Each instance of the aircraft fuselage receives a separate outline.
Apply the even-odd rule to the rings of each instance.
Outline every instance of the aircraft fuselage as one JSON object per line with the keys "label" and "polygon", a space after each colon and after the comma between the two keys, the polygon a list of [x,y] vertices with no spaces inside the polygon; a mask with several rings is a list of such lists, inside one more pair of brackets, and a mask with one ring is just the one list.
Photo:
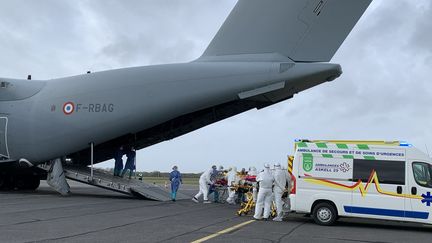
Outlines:
{"label": "aircraft fuselage", "polygon": [[[219,105],[240,100],[261,100],[271,104],[284,100],[305,89],[333,79],[341,75],[340,65],[325,63],[263,62],[224,62],[202,62],[129,68],[88,74],[46,81],[2,79],[0,81],[8,83],[7,87],[0,90],[0,116],[7,120],[7,128],[0,128],[5,130],[6,146],[3,150],[3,161],[16,161],[24,158],[34,164],[40,163],[86,149],[91,142],[98,145],[123,136],[135,134],[181,116]],[[27,87],[26,91],[19,87]]]}

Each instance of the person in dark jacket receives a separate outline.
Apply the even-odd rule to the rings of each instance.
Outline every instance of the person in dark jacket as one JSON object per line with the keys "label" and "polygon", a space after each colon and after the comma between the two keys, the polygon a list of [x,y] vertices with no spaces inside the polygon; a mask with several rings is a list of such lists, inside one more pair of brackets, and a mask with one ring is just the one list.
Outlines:
{"label": "person in dark jacket", "polygon": [[220,171],[218,171],[216,166],[214,164],[212,167],[213,172],[212,170],[211,179],[212,183],[209,187],[209,191],[208,195],[214,194],[213,198],[213,202],[218,203],[219,201],[219,192],[216,186],[216,184]]}
{"label": "person in dark jacket", "polygon": [[131,149],[126,153],[127,159],[125,166],[121,174],[121,177],[125,177],[124,176],[129,169],[129,179],[131,179],[133,171],[135,170],[135,166],[136,152],[134,148],[135,147],[131,147]]}
{"label": "person in dark jacket", "polygon": [[178,171],[178,167],[176,166],[175,165],[172,169],[174,170],[170,173],[170,177],[169,179],[171,183],[171,195],[172,201],[176,202],[176,197],[180,184],[182,184],[182,176],[180,172]]}
{"label": "person in dark jacket", "polygon": [[114,156],[115,163],[114,168],[114,176],[120,176],[120,174],[123,168],[123,160],[122,158],[124,154],[124,150],[123,146],[121,146],[115,151]]}

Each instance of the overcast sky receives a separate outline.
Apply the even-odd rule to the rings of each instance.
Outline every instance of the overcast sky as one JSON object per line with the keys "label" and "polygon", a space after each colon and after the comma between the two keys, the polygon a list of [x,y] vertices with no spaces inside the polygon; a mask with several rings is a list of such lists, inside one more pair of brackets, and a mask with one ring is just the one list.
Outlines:
{"label": "overcast sky", "polygon": [[[149,171],[157,170],[168,171],[176,163],[183,172],[198,172],[206,169],[213,164],[242,167],[254,166],[261,168],[264,163],[286,162],[286,156],[293,152],[294,138],[327,139],[406,140],[426,152],[426,144],[432,152],[432,75],[432,0],[375,0],[335,56],[331,62],[342,64],[344,72],[341,78],[300,93],[290,100],[259,111],[253,110],[209,126],[186,135],[139,151],[137,158],[138,169]],[[15,0],[0,2],[0,77],[23,78],[32,73],[34,79],[48,79],[80,74],[88,70],[97,71],[126,67],[191,61],[200,56],[235,4],[236,0],[64,0]],[[110,162],[101,164],[105,167],[113,166]]]}

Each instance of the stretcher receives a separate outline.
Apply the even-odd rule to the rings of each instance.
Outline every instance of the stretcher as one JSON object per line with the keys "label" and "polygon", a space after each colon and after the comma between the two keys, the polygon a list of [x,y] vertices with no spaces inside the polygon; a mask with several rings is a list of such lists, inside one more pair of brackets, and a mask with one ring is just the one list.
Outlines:
{"label": "stretcher", "polygon": [[254,210],[255,204],[254,199],[253,201],[253,196],[252,192],[248,192],[247,194],[246,192],[247,202],[243,203],[241,203],[241,207],[240,210],[237,211],[237,215],[240,216],[249,214],[250,211]]}
{"label": "stretcher", "polygon": [[[214,202],[220,203],[224,203],[226,198],[227,198],[228,192],[227,182],[225,178],[221,177],[216,179],[215,184],[211,185],[210,184],[210,188],[209,192],[213,191],[211,190],[215,191],[216,195],[213,195],[214,199]],[[211,194],[210,192],[209,195]]]}
{"label": "stretcher", "polygon": [[[241,208],[237,211],[237,215],[240,216],[244,215],[248,215],[251,211],[254,212],[255,208],[255,203],[253,195],[253,190],[256,186],[256,176],[246,176],[242,178],[242,185],[237,186],[236,189],[241,192],[245,193],[247,199],[246,202],[241,202],[240,207]],[[277,213],[276,212],[276,207],[273,201],[271,208],[271,217],[275,217]]]}
{"label": "stretcher", "polygon": [[[247,201],[243,203],[241,203],[241,207],[237,212],[237,214],[238,216],[247,215],[252,211],[254,214],[255,206],[255,202],[253,198],[253,194],[251,189],[250,191],[246,193],[247,199]],[[276,210],[276,206],[274,202],[272,202],[270,216],[272,217],[276,217],[277,213]]]}

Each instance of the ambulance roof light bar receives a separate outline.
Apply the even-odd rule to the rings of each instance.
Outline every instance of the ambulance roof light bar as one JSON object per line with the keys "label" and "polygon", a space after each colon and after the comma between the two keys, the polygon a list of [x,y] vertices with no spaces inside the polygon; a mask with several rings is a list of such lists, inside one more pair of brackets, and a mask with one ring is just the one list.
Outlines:
{"label": "ambulance roof light bar", "polygon": [[399,146],[406,147],[412,147],[413,145],[409,143],[404,141],[404,142],[401,141]]}

